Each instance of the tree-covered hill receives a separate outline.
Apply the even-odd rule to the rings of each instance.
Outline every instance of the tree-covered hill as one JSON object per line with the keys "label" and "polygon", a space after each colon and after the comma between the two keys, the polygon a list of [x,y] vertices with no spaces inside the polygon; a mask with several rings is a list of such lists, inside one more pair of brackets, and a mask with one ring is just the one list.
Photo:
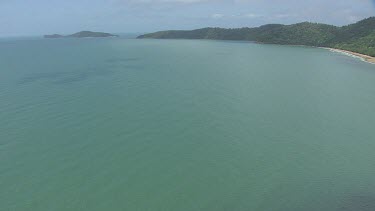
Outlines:
{"label": "tree-covered hill", "polygon": [[375,17],[371,17],[350,25],[340,27],[324,24],[306,22],[289,25],[273,24],[264,25],[259,27],[251,28],[226,29],[222,28],[205,28],[193,30],[181,30],[163,31],[142,35],[137,38],[173,39],[206,39],[229,40],[242,40],[273,44],[298,45],[303,45],[323,47],[331,47],[361,53],[372,56],[375,56]]}

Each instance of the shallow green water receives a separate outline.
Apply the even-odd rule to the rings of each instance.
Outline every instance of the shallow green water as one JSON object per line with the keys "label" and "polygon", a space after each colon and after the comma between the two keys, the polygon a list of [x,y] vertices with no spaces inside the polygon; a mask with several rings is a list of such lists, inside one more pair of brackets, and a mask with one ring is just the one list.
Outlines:
{"label": "shallow green water", "polygon": [[181,211],[304,210],[375,210],[375,66],[346,56],[320,49],[256,44],[236,42],[170,40],[91,39],[63,39],[59,40],[0,40],[0,210],[23,211],[98,210]]}

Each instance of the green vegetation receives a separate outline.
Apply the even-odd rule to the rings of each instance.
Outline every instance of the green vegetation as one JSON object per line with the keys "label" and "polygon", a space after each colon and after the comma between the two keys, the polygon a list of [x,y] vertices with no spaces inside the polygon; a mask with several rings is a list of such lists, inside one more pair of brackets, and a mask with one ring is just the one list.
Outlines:
{"label": "green vegetation", "polygon": [[163,31],[142,35],[137,38],[173,39],[206,39],[229,40],[242,40],[273,44],[298,45],[304,45],[322,47],[328,47],[342,49],[373,56],[375,56],[375,17],[371,17],[350,25],[341,27],[324,24],[304,22],[290,25],[272,24],[262,26],[254,28],[241,28],[235,29],[213,28],[206,28],[188,31],[189,30],[181,30]]}
{"label": "green vegetation", "polygon": [[45,35],[44,38],[78,38],[95,37],[114,37],[118,35],[109,34],[111,33],[97,32],[86,31],[82,31],[71,35],[69,35],[65,36],[57,34],[49,35]]}

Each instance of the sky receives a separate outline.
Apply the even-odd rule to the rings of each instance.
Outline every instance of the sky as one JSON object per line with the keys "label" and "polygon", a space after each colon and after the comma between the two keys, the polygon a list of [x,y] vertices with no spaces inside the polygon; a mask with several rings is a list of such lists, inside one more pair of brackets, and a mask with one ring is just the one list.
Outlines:
{"label": "sky", "polygon": [[371,16],[375,16],[375,0],[0,0],[0,36],[18,36],[52,34],[50,33],[68,34],[83,30],[100,31],[115,33],[149,32],[172,29],[192,29],[206,27],[224,27],[228,28],[245,27],[253,27],[271,23],[289,24],[306,21],[340,25],[346,25]]}

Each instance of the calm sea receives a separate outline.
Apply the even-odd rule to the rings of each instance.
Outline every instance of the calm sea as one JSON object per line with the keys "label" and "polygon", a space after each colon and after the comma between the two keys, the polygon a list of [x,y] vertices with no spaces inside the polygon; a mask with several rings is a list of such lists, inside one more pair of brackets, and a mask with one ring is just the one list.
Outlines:
{"label": "calm sea", "polygon": [[123,211],[252,211],[290,211],[375,210],[375,66],[347,56],[321,49],[236,42],[189,40],[144,40],[112,38],[108,39],[12,39],[0,40],[0,210],[9,211]]}

